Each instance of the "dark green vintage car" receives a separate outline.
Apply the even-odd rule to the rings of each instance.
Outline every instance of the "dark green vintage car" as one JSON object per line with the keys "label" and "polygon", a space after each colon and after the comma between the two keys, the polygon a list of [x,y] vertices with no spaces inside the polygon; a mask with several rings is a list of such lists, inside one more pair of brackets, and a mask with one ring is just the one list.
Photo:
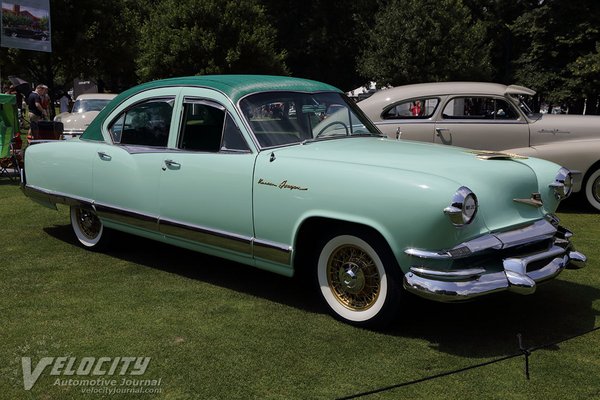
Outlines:
{"label": "dark green vintage car", "polygon": [[538,283],[555,277],[565,268],[583,266],[586,258],[572,248],[569,231],[561,226],[553,214],[560,201],[571,193],[571,173],[553,163],[538,159],[387,139],[341,91],[323,83],[286,77],[229,75],[178,78],[147,83],[120,94],[97,117],[79,139],[32,145],[26,152],[22,185],[25,193],[39,203],[53,208],[58,203],[70,206],[72,228],[82,245],[92,248],[102,245],[111,228],[247,264],[288,276],[301,272],[312,275],[329,310],[339,319],[358,325],[378,325],[392,320],[401,306],[406,290],[434,300],[447,301],[463,300],[503,290],[524,294],[535,292]]}

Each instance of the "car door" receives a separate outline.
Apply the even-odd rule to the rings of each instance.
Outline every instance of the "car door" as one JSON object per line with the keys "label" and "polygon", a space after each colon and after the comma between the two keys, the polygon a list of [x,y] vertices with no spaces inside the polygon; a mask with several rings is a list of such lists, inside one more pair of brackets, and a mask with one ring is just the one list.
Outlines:
{"label": "car door", "polygon": [[125,224],[154,233],[158,233],[159,197],[159,187],[163,161],[172,150],[168,148],[168,139],[173,119],[175,99],[180,88],[164,88],[144,92],[130,99],[116,109],[103,126],[108,135],[107,142],[98,145],[93,164],[94,197],[98,214],[114,223]]}
{"label": "car door", "polygon": [[434,142],[449,145],[476,149],[497,150],[525,147],[529,147],[529,132],[527,122],[514,105],[503,98],[498,96],[468,96],[456,96],[449,98],[435,124],[435,131]]}
{"label": "car door", "polygon": [[165,236],[185,240],[202,246],[204,251],[217,255],[224,251],[229,252],[229,258],[240,257],[240,261],[251,259],[253,231],[252,206],[252,180],[255,155],[251,151],[246,139],[240,129],[241,122],[232,109],[228,110],[225,104],[230,104],[224,96],[212,90],[196,88],[188,88],[181,91],[179,127],[174,141],[169,143],[175,151],[163,155],[160,182],[160,230]]}

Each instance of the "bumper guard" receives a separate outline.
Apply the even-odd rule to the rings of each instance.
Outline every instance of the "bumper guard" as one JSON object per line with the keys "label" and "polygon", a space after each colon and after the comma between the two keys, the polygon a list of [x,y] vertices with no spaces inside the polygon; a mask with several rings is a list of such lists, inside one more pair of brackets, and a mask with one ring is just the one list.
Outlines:
{"label": "bumper guard", "polygon": [[[458,260],[468,261],[470,257],[502,251],[511,251],[511,256],[504,257],[498,254],[502,265],[501,271],[496,267],[478,267],[444,270],[438,270],[413,264],[404,277],[404,288],[410,292],[429,299],[445,302],[463,301],[480,296],[506,290],[522,294],[530,294],[535,292],[537,283],[554,278],[565,269],[576,269],[583,268],[587,260],[585,255],[574,250],[570,240],[572,233],[568,230],[559,226],[557,220],[552,217],[551,221],[541,220],[524,228],[495,234],[488,234],[457,246],[452,249],[436,252],[408,248],[405,253],[418,259],[441,260],[453,261]],[[519,249],[526,249],[529,244],[547,243],[548,247],[542,250],[530,251],[524,250],[522,255]]]}

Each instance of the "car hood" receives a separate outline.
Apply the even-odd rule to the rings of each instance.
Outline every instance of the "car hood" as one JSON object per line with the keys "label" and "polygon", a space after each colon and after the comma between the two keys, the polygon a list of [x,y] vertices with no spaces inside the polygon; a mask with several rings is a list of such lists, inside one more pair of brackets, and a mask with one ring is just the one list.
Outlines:
{"label": "car hood", "polygon": [[459,184],[465,184],[465,182],[488,181],[508,174],[517,176],[535,178],[535,174],[528,164],[527,158],[500,152],[496,153],[419,142],[390,140],[385,138],[345,138],[347,139],[326,140],[310,142],[299,146],[294,146],[272,150],[276,156],[281,156],[341,163],[407,171],[423,174],[439,176]]}
{"label": "car hood", "polygon": [[555,142],[563,140],[592,139],[596,139],[600,138],[600,116],[543,114],[539,119],[530,124],[532,146]]}
{"label": "car hood", "polygon": [[[449,205],[451,197],[459,187],[466,186],[474,192],[480,201],[480,211],[484,216],[488,229],[493,230],[541,218],[546,212],[554,212],[557,204],[548,187],[553,181],[560,167],[553,163],[537,159],[483,152],[475,150],[424,143],[374,138],[346,138],[312,142],[297,146],[268,150],[269,157],[276,160],[278,165],[286,169],[286,163],[299,166],[310,164],[322,181],[340,181],[339,176],[354,176],[357,182],[365,182],[365,190],[381,192],[402,186],[404,191],[429,190],[422,195],[439,198],[440,210]],[[541,208],[517,202],[513,199],[531,199],[534,193],[541,193],[545,204]],[[302,160],[295,164],[292,160]],[[298,174],[298,179],[304,178]]]}
{"label": "car hood", "polygon": [[100,113],[97,111],[87,111],[89,112],[77,113],[63,113],[58,116],[57,120],[63,123],[64,129],[65,132],[72,131],[78,131],[83,132],[91,122]]}

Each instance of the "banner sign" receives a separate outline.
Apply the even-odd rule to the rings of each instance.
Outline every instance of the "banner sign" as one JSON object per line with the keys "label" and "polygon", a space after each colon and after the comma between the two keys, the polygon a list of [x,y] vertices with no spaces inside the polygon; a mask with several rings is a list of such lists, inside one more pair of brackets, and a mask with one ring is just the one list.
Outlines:
{"label": "banner sign", "polygon": [[50,6],[49,5],[49,0],[14,0],[10,2],[2,1],[0,41],[2,47],[18,48],[28,50],[51,52]]}

